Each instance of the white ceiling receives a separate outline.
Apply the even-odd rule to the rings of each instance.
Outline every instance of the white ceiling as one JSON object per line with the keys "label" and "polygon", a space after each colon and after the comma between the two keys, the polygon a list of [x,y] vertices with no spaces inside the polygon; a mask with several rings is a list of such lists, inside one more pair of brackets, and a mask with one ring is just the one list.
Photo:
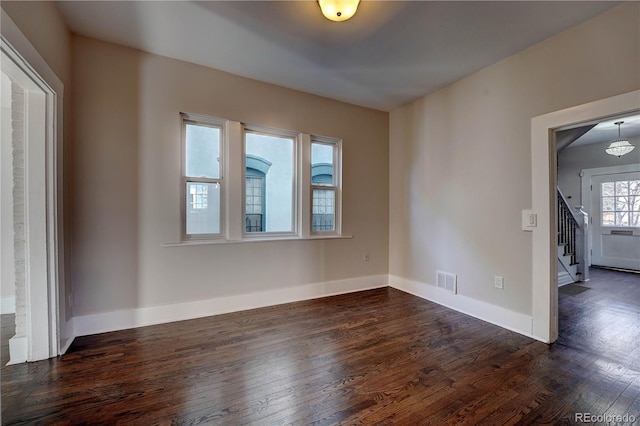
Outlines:
{"label": "white ceiling", "polygon": [[597,143],[610,142],[618,137],[618,126],[614,123],[621,121],[625,122],[620,126],[620,133],[623,138],[627,138],[634,139],[640,137],[640,115],[635,115],[619,117],[605,120],[599,123],[592,129],[574,141],[570,146],[571,148],[584,145]]}
{"label": "white ceiling", "polygon": [[620,3],[608,1],[367,1],[361,2],[354,19],[338,23],[325,20],[316,1],[215,1],[203,2],[181,1],[81,1],[56,2],[72,32],[154,53],[203,65],[251,78],[359,105],[389,111],[456,81],[461,78],[595,16]]}

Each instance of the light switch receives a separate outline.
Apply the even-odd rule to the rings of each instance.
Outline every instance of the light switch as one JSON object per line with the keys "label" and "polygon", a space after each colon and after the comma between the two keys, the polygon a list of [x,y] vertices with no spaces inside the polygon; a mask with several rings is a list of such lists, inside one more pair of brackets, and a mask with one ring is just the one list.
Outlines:
{"label": "light switch", "polygon": [[522,230],[525,231],[532,231],[534,227],[535,229],[537,226],[537,214],[535,213],[531,210],[523,210],[522,213]]}

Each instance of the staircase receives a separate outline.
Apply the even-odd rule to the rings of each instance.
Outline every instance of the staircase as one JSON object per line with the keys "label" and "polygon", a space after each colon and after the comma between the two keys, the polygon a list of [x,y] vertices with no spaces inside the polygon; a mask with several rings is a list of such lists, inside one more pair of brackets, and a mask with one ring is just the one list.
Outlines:
{"label": "staircase", "polygon": [[578,207],[578,211],[575,214],[569,206],[566,200],[558,187],[557,191],[558,209],[557,207],[558,246],[557,250],[558,268],[558,285],[563,285],[575,282],[588,280],[588,267],[586,267],[588,261],[587,252],[587,239],[588,215]]}

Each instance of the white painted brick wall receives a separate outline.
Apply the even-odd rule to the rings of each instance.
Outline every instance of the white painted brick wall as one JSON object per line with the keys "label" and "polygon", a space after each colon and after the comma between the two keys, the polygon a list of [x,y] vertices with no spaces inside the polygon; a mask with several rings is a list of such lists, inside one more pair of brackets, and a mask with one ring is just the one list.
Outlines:
{"label": "white painted brick wall", "polygon": [[15,315],[16,329],[16,337],[26,336],[26,311],[25,260],[26,255],[25,244],[25,229],[24,225],[25,219],[25,190],[24,149],[25,145],[24,140],[25,118],[24,92],[21,87],[12,82],[12,91],[11,95],[12,105],[12,133],[13,155],[13,194],[14,244],[15,278],[16,292],[15,297],[16,311]]}

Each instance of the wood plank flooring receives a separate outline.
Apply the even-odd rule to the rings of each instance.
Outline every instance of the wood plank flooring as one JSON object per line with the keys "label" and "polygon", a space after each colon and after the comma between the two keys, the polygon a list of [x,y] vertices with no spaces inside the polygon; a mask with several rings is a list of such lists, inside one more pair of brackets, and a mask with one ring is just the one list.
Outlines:
{"label": "wood plank flooring", "polygon": [[[628,316],[619,328],[600,327],[599,320],[584,319],[575,300],[561,298],[561,325],[566,332],[558,343],[550,346],[394,289],[386,288],[193,320],[77,338],[66,355],[53,360],[2,367],[2,424],[129,424],[232,425],[337,424],[382,425],[451,424],[496,425],[527,424],[575,424],[575,412],[640,417],[640,374],[631,348],[625,330],[638,334],[638,299],[633,309],[616,299],[608,308]],[[573,298],[596,294],[596,285],[592,289]]]}

